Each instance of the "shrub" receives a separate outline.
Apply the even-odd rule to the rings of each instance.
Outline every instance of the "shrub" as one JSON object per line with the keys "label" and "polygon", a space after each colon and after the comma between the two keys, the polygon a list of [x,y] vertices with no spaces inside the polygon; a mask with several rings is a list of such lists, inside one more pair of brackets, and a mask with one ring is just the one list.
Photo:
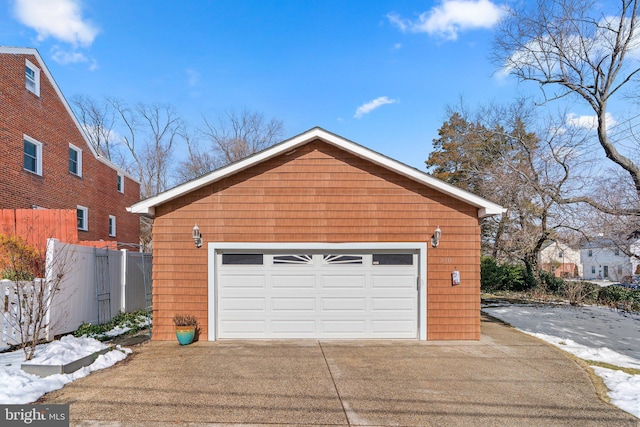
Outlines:
{"label": "shrub", "polygon": [[178,326],[197,326],[197,321],[196,317],[189,315],[175,315],[173,319],[175,325]]}
{"label": "shrub", "polygon": [[579,306],[589,302],[595,302],[600,288],[598,285],[589,282],[577,281],[570,281],[565,283],[564,291],[564,295],[569,301],[571,305]]}
{"label": "shrub", "polygon": [[640,311],[640,290],[635,290],[616,285],[611,285],[600,289],[598,296],[598,302],[605,305],[631,311]]}
{"label": "shrub", "polygon": [[481,289],[484,291],[489,292],[501,289],[503,280],[501,271],[495,259],[491,257],[483,256],[481,259]]}
{"label": "shrub", "polygon": [[149,318],[145,310],[140,310],[128,313],[121,312],[112,318],[107,324],[97,325],[89,323],[83,323],[73,334],[74,336],[79,337],[85,336],[94,338],[101,341],[106,341],[111,339],[112,337],[105,334],[113,329],[117,326],[122,328],[127,327],[131,329],[125,334],[132,334],[148,327],[146,324]]}
{"label": "shrub", "polygon": [[565,294],[567,285],[563,279],[555,276],[551,273],[544,271],[540,271],[540,284],[544,286],[548,292],[555,294],[553,295],[564,296]]}
{"label": "shrub", "polygon": [[499,291],[520,291],[528,289],[528,282],[526,276],[526,271],[523,266],[505,263],[498,265],[494,258],[485,256],[481,258],[481,289],[486,292]]}

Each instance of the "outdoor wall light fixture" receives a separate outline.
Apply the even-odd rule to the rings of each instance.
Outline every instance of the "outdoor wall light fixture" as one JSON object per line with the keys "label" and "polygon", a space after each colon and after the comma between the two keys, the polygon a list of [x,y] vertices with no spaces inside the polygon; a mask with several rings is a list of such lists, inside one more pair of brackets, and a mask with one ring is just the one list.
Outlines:
{"label": "outdoor wall light fixture", "polygon": [[198,227],[196,223],[192,231],[192,236],[196,247],[199,248],[202,246],[202,239],[199,227]]}
{"label": "outdoor wall light fixture", "polygon": [[435,230],[432,237],[431,241],[432,247],[436,248],[439,244],[441,235],[441,230],[438,225],[438,227]]}

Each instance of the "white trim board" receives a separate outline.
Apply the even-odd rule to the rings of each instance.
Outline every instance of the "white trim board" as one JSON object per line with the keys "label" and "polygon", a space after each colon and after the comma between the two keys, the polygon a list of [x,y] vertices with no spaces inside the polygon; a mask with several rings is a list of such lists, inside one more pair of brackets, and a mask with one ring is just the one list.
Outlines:
{"label": "white trim board", "polygon": [[404,176],[478,208],[480,218],[501,214],[506,211],[503,207],[471,193],[435,178],[430,175],[327,131],[318,127],[316,127],[244,159],[183,184],[150,198],[139,202],[128,208],[130,212],[153,216],[155,212],[155,207],[170,201],[279,155],[289,153],[304,145],[317,139],[340,148],[352,154]]}
{"label": "white trim board", "polygon": [[419,341],[425,341],[427,336],[426,326],[427,322],[426,310],[427,244],[423,242],[384,242],[380,243],[370,242],[328,243],[254,243],[232,242],[209,242],[207,246],[208,256],[208,341],[215,341],[217,337],[217,315],[216,310],[217,304],[217,287],[216,254],[225,251],[237,250],[260,251],[282,251],[291,250],[312,251],[316,250],[321,251],[329,250],[336,251],[372,251],[395,250],[411,250],[418,251],[419,264],[418,269],[418,337]]}

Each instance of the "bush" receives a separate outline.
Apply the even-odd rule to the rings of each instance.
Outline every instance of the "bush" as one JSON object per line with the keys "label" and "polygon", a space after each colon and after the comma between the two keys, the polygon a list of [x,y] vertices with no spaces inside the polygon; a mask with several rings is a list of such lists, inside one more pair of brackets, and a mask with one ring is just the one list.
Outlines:
{"label": "bush", "polygon": [[605,305],[631,311],[640,311],[640,290],[635,290],[615,285],[611,285],[600,289],[598,296],[598,302]]}
{"label": "bush", "polygon": [[592,303],[596,301],[600,288],[599,286],[593,283],[580,281],[570,281],[565,283],[564,295],[569,301],[570,305],[579,306],[588,303]]}
{"label": "bush", "polygon": [[540,271],[540,284],[545,287],[547,291],[555,295],[560,296],[564,296],[566,292],[567,285],[563,279],[555,276],[551,273],[544,271]]}
{"label": "bush", "polygon": [[528,286],[525,268],[522,266],[505,263],[498,265],[495,259],[491,257],[481,257],[481,289],[486,292],[501,291],[519,291],[526,290]]}

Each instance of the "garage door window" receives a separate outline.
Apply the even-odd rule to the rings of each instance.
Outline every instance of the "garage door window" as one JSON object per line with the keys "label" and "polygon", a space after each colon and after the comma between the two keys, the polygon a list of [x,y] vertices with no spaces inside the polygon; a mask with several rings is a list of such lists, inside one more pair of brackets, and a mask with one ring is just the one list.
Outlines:
{"label": "garage door window", "polygon": [[273,258],[273,264],[286,264],[303,265],[307,265],[312,263],[313,258],[311,254],[301,254],[297,255],[275,255]]}
{"label": "garage door window", "polygon": [[263,265],[263,254],[222,254],[222,265]]}
{"label": "garage door window", "polygon": [[372,265],[413,265],[413,254],[372,254]]}
{"label": "garage door window", "polygon": [[341,255],[323,254],[323,260],[325,264],[363,264],[363,256],[355,255]]}

